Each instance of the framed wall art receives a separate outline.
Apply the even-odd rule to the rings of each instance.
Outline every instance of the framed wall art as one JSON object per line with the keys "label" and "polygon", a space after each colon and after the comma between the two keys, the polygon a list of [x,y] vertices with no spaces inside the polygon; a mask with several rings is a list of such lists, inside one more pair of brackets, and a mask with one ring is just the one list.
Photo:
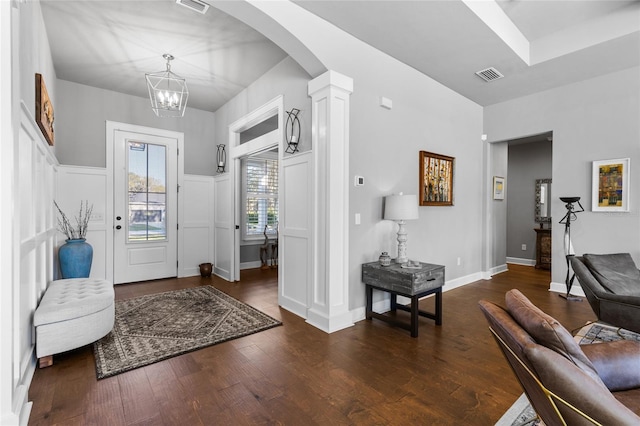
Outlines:
{"label": "framed wall art", "polygon": [[37,123],[49,145],[54,146],[54,129],[53,125],[54,121],[54,112],[52,104],[48,94],[44,80],[41,74],[35,73],[35,80],[36,106],[35,118]]}
{"label": "framed wall art", "polygon": [[605,160],[593,161],[592,172],[592,211],[597,212],[629,212],[629,178],[630,158],[623,158],[621,159]]}
{"label": "framed wall art", "polygon": [[504,177],[494,176],[493,179],[493,199],[496,200],[504,200],[505,196],[505,179]]}
{"label": "framed wall art", "polygon": [[454,157],[431,153],[424,151],[420,151],[419,156],[419,177],[420,195],[419,202],[420,206],[453,206],[454,163]]}

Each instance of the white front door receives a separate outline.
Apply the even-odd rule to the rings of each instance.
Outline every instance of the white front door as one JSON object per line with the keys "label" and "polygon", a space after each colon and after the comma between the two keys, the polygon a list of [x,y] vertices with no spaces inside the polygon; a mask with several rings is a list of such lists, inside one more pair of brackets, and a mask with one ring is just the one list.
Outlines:
{"label": "white front door", "polygon": [[178,152],[178,142],[176,138],[159,135],[116,130],[114,137],[114,284],[133,282],[177,276],[177,235],[178,213],[177,202],[178,182],[177,178]]}

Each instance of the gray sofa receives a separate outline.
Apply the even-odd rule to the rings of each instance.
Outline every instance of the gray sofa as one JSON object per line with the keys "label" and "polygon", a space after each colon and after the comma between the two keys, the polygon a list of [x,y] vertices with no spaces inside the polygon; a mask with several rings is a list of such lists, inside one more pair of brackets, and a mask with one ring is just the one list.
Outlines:
{"label": "gray sofa", "polygon": [[580,284],[584,291],[588,301],[599,320],[610,324],[640,333],[640,273],[629,253],[618,253],[616,254],[588,254],[572,257],[571,261],[572,267]]}

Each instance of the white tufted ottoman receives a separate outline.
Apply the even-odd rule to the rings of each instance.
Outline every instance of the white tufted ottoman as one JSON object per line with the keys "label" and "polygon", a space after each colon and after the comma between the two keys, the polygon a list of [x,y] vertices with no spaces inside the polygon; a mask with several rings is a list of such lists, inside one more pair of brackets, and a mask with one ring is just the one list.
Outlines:
{"label": "white tufted ottoman", "polygon": [[46,290],[34,315],[34,324],[36,331],[36,353],[41,368],[53,365],[53,355],[89,344],[103,337],[112,330],[115,317],[114,290],[111,282],[104,280],[85,278],[76,278],[52,281]]}

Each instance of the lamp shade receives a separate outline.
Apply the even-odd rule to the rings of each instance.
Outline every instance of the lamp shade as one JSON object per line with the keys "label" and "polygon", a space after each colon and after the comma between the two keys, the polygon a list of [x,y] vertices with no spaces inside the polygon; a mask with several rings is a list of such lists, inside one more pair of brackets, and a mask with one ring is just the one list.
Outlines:
{"label": "lamp shade", "polygon": [[385,204],[384,219],[389,220],[412,220],[419,219],[417,195],[406,195],[400,194],[398,195],[393,195],[385,197]]}

